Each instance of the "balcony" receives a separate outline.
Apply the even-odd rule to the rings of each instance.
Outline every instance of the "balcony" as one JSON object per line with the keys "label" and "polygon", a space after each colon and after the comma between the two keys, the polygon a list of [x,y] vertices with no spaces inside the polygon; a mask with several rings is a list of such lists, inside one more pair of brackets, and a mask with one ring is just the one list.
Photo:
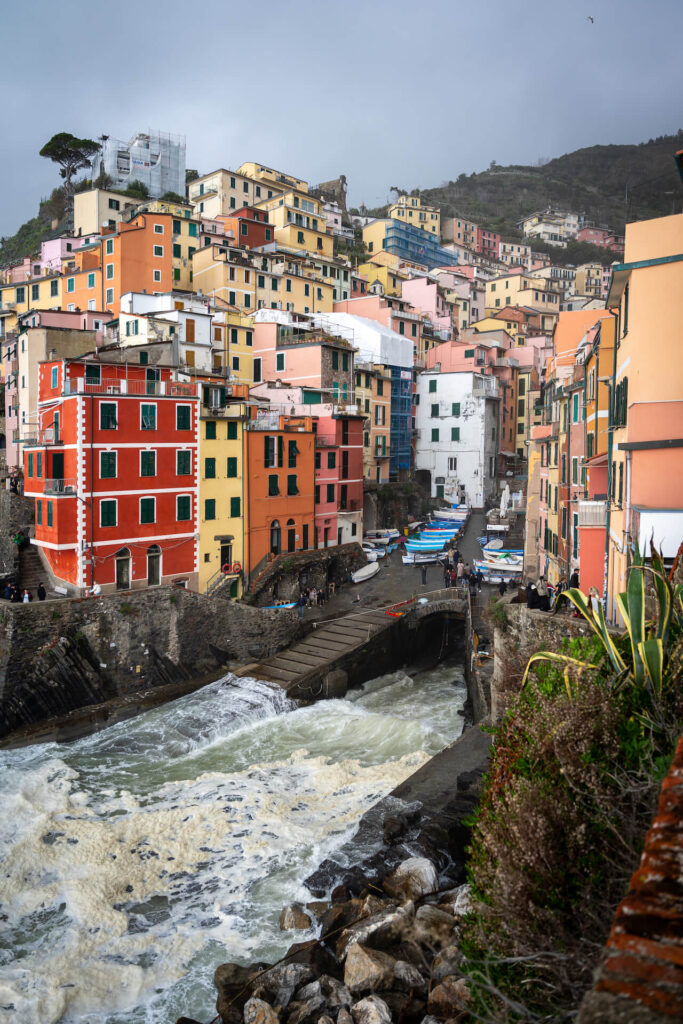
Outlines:
{"label": "balcony", "polygon": [[334,435],[320,434],[316,434],[315,443],[316,447],[321,448],[333,447],[337,443]]}
{"label": "balcony", "polygon": [[44,491],[45,495],[56,496],[76,496],[77,484],[76,479],[56,478],[47,478],[44,482]]}
{"label": "balcony", "polygon": [[606,501],[580,501],[578,504],[578,523],[579,527],[604,527],[606,524]]}
{"label": "balcony", "polygon": [[50,445],[60,445],[64,443],[62,438],[58,433],[56,436],[54,428],[47,428],[43,430],[39,430],[23,437],[19,440],[27,447],[42,447]]}

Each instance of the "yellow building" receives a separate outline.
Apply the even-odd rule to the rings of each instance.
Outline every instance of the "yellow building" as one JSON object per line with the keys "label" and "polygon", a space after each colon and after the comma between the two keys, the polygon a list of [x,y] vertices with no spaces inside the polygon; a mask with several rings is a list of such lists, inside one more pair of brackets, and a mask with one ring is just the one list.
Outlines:
{"label": "yellow building", "polygon": [[359,412],[365,417],[363,425],[363,478],[379,483],[389,482],[391,407],[391,371],[383,366],[370,363],[355,363],[355,396]]}
{"label": "yellow building", "polygon": [[238,173],[251,179],[264,183],[276,192],[293,189],[306,193],[308,192],[308,183],[302,179],[255,162],[244,162],[238,169]]}
{"label": "yellow building", "polygon": [[486,283],[485,313],[488,317],[506,306],[526,306],[538,311],[541,317],[541,328],[544,333],[551,333],[560,314],[561,293],[552,288],[548,280],[541,278],[535,278],[528,275],[516,273],[496,278]]}
{"label": "yellow building", "polygon": [[418,197],[409,196],[404,194],[399,196],[396,202],[388,207],[387,216],[392,219],[397,219],[410,225],[430,232],[440,237],[441,229],[441,221],[439,208],[427,205]]}
{"label": "yellow building", "polygon": [[100,233],[103,227],[113,228],[123,220],[128,220],[134,209],[141,204],[139,199],[114,191],[96,188],[74,194],[74,228],[73,232],[75,236],[81,236]]}
{"label": "yellow building", "polygon": [[602,319],[588,332],[577,349],[577,362],[583,365],[584,379],[585,458],[589,460],[599,455],[606,455],[608,443],[609,392],[607,387],[601,385],[600,381],[612,374],[614,355],[615,320],[610,316]]}
{"label": "yellow building", "polygon": [[220,215],[229,215],[247,205],[252,206],[266,199],[270,199],[282,192],[282,188],[253,180],[251,176],[240,171],[232,171],[220,168],[189,183],[188,188],[188,197],[196,216],[212,219]]}
{"label": "yellow building", "polygon": [[273,225],[275,240],[279,246],[299,251],[304,251],[323,257],[333,258],[334,252],[334,239],[331,231],[328,227],[321,201],[310,197],[303,190],[291,189],[278,197],[264,200],[256,205],[267,212],[269,223]]}
{"label": "yellow building", "polygon": [[218,309],[214,314],[212,322],[214,369],[225,373],[226,377],[233,378],[239,383],[249,385],[260,382],[262,378],[260,356],[255,357],[253,347],[253,322],[251,318],[235,310],[224,310]]}
{"label": "yellow building", "polygon": [[[411,277],[406,271],[400,270],[395,266],[379,264],[373,261],[358,265],[358,272],[367,278],[368,284],[368,290],[372,291],[374,286],[380,285],[384,294],[400,297],[402,293],[402,283]],[[393,257],[397,262],[399,258]]]}
{"label": "yellow building", "polygon": [[192,255],[193,286],[194,290],[212,298],[218,304],[232,307],[238,311],[247,312],[256,308],[255,293],[255,272],[252,264],[240,250],[232,249],[214,243],[196,250]]}
{"label": "yellow building", "polygon": [[201,593],[212,592],[220,587],[228,587],[231,598],[238,598],[242,595],[245,545],[246,480],[244,470],[244,426],[247,416],[248,387],[244,385],[223,386],[205,383],[202,387],[199,452],[199,589]]}
{"label": "yellow building", "polygon": [[603,294],[603,283],[604,269],[601,263],[596,262],[579,265],[576,269],[575,274],[575,293],[579,295],[588,295],[598,298],[602,298]]}
{"label": "yellow building", "polygon": [[14,283],[0,286],[0,319],[2,323],[0,334],[6,334],[16,330],[19,315],[30,310],[62,309],[63,279],[60,275],[30,279],[20,284]]}

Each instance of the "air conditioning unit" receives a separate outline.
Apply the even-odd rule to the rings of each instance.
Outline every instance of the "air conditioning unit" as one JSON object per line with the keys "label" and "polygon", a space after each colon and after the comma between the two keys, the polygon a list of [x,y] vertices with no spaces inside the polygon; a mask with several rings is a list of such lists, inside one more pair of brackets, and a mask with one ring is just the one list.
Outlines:
{"label": "air conditioning unit", "polygon": [[120,393],[119,389],[117,386],[111,385],[106,387],[106,393],[109,394],[116,394]]}

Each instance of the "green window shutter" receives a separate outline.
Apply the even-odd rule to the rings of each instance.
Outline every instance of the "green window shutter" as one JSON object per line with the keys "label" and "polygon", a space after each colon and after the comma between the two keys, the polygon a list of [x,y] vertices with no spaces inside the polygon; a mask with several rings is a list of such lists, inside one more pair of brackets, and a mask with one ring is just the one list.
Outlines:
{"label": "green window shutter", "polygon": [[237,478],[237,465],[238,461],[236,457],[228,457],[227,462],[227,478]]}
{"label": "green window shutter", "polygon": [[180,244],[175,243],[173,246],[173,258],[181,258],[181,248]]}
{"label": "green window shutter", "polygon": [[190,496],[179,496],[177,499],[177,521],[186,521],[191,519],[191,500]]}
{"label": "green window shutter", "polygon": [[282,436],[278,436],[277,441],[277,465],[280,469],[283,465],[284,441]]}
{"label": "green window shutter", "polygon": [[288,445],[288,466],[291,468],[295,468],[297,464],[297,457],[298,451],[296,441],[289,440]]}
{"label": "green window shutter", "polygon": [[187,430],[191,429],[191,410],[189,406],[176,406],[176,414],[177,430]]}
{"label": "green window shutter", "polygon": [[33,476],[33,453],[28,454],[28,476],[31,477]]}
{"label": "green window shutter", "polygon": [[210,440],[215,440],[217,437],[217,426],[216,421],[207,421],[205,424],[205,439]]}
{"label": "green window shutter", "polygon": [[334,350],[332,354],[332,366],[333,370],[337,370],[339,367],[339,355],[338,351]]}
{"label": "green window shutter", "polygon": [[451,441],[460,441],[460,427],[453,427],[451,430]]}
{"label": "green window shutter", "polygon": [[36,521],[38,525],[42,525],[42,500],[38,499],[36,503]]}
{"label": "green window shutter", "polygon": [[53,503],[49,499],[46,503],[47,509],[47,526],[52,528],[53,524]]}
{"label": "green window shutter", "polygon": [[238,426],[236,422],[228,422],[227,427],[227,440],[237,440],[237,426]]}
{"label": "green window shutter", "polygon": [[117,474],[117,454],[114,452],[101,452],[100,477],[103,478],[115,478]]}
{"label": "green window shutter", "polygon": [[172,223],[172,234],[179,234],[181,231],[181,220],[174,219]]}
{"label": "green window shutter", "polygon": [[297,475],[288,475],[287,480],[287,495],[295,495],[299,493],[297,482]]}
{"label": "green window shutter", "polygon": [[189,235],[192,237],[197,237],[197,224],[195,223],[190,223],[188,226],[189,231]]}
{"label": "green window shutter", "polygon": [[431,432],[431,439],[434,443],[439,441],[439,429],[437,428],[433,428]]}
{"label": "green window shutter", "polygon": [[155,522],[155,497],[146,497],[141,499],[140,500],[140,524],[150,524]]}
{"label": "green window shutter", "polygon": [[455,416],[460,416],[460,404],[459,402],[455,402],[453,403],[452,404],[452,415]]}
{"label": "green window shutter", "polygon": [[215,499],[206,499],[204,505],[204,516],[205,520],[215,520],[216,516],[215,507],[216,504]]}
{"label": "green window shutter", "polygon": [[154,477],[156,474],[156,452],[150,451],[142,451],[140,457],[140,475],[146,477]]}
{"label": "green window shutter", "polygon": [[230,500],[230,516],[233,518],[239,518],[241,515],[241,501],[239,497],[232,497]]}
{"label": "green window shutter", "polygon": [[216,458],[205,458],[205,470],[204,475],[206,479],[216,479]]}
{"label": "green window shutter", "polygon": [[473,358],[474,356],[474,349],[466,349],[464,353],[464,357],[467,358]]}
{"label": "green window shutter", "polygon": [[279,488],[278,479],[277,475],[269,475],[268,480],[268,492],[269,496],[274,496],[279,495]]}
{"label": "green window shutter", "polygon": [[100,502],[100,514],[101,525],[104,527],[116,526],[116,502],[113,500],[104,500]]}
{"label": "green window shutter", "polygon": [[173,272],[173,280],[175,281],[179,281],[180,279],[180,269],[174,267]]}
{"label": "green window shutter", "polygon": [[439,415],[439,404],[434,402],[431,406],[431,416],[432,418],[440,416]]}
{"label": "green window shutter", "polygon": [[429,380],[429,392],[431,393],[435,393],[437,389],[437,381],[436,379],[433,379]]}
{"label": "green window shutter", "polygon": [[37,478],[42,478],[42,453],[37,453],[36,458],[36,474]]}
{"label": "green window shutter", "polygon": [[189,475],[191,472],[191,453],[188,451],[178,451],[176,456],[177,460],[177,475]]}

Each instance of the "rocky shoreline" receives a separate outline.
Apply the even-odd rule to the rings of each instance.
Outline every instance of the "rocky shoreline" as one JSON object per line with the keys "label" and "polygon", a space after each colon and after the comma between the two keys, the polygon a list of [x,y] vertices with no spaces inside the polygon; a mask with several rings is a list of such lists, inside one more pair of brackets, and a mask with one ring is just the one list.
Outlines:
{"label": "rocky shoreline", "polygon": [[[465,882],[465,854],[469,833],[466,822],[478,799],[481,779],[486,767],[491,738],[475,725],[363,816],[354,838],[304,881],[313,899],[284,908],[279,922],[283,930],[316,929],[315,939],[294,943],[278,963],[222,964],[215,971],[217,1018],[225,1024],[422,1024],[465,1018],[469,994],[461,969],[462,919],[469,909],[468,887]],[[181,1016],[176,1024],[198,1024],[191,1018]]]}

